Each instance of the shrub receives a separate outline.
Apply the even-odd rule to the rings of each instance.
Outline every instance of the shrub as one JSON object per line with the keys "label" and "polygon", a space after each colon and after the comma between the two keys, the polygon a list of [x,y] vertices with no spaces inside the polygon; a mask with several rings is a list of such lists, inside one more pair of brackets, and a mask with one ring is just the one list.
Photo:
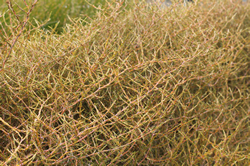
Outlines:
{"label": "shrub", "polygon": [[2,59],[6,59],[6,52],[11,51],[1,70],[0,81],[0,119],[1,123],[0,140],[2,144],[0,148],[0,158],[3,164],[42,165],[84,165],[88,164],[99,165],[243,165],[249,164],[250,108],[249,88],[250,84],[249,5],[242,5],[235,1],[224,0],[214,1],[186,7],[174,5],[165,9],[161,9],[156,6],[149,7],[144,3],[137,3],[130,9],[126,9],[123,3],[116,2],[98,13],[95,19],[85,25],[83,18],[73,18],[60,35],[52,32],[36,29],[33,33],[23,32],[11,49],[8,45],[3,48]]}

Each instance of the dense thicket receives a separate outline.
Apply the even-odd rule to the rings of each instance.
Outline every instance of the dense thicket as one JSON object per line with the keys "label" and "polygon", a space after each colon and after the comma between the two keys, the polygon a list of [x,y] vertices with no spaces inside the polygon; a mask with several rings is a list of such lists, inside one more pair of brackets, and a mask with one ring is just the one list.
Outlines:
{"label": "dense thicket", "polygon": [[168,8],[162,8],[158,6],[148,6],[144,3],[135,4],[131,9],[125,9],[124,3],[113,3],[107,8],[97,13],[96,19],[86,24],[82,19],[75,18],[65,28],[63,33],[59,35],[52,32],[36,29],[31,32],[24,30],[18,39],[16,35],[1,50],[2,65],[0,75],[0,164],[13,165],[17,164],[26,165],[73,165],[198,165],[245,165],[249,164],[250,144],[250,94],[249,90],[250,84],[250,31],[249,4],[243,5],[236,1],[222,0],[207,3],[195,4],[185,7],[175,4]]}

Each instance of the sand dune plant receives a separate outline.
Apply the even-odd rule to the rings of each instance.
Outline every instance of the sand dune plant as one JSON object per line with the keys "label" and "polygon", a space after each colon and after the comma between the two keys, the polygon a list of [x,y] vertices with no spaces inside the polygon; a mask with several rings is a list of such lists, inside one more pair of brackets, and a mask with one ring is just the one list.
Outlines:
{"label": "sand dune plant", "polygon": [[[106,9],[100,11],[92,21],[87,24],[82,18],[71,18],[71,23],[66,26],[61,34],[50,31],[44,31],[40,28],[36,29],[31,33],[27,30],[22,32],[13,46],[3,45],[1,53],[2,61],[10,51],[8,59],[1,67],[0,78],[0,165],[208,165],[248,165],[250,161],[250,91],[250,53],[249,4],[242,5],[240,1],[222,0],[204,0],[202,4],[195,4],[188,7],[173,5],[161,11],[157,6],[150,7],[144,2],[135,3],[130,9],[126,9],[123,1],[112,2]],[[14,43],[11,39],[8,43]]]}

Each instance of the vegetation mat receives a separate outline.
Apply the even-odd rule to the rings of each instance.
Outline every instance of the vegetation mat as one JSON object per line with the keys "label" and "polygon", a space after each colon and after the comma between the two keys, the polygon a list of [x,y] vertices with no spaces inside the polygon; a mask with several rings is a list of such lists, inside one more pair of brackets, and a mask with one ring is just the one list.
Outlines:
{"label": "vegetation mat", "polygon": [[26,4],[26,15],[19,20],[10,4],[9,9],[11,23],[1,29],[2,39],[0,45],[1,60],[0,79],[0,165],[205,165],[248,165],[250,161],[250,34],[250,3],[243,3],[239,0],[205,0],[201,2],[196,1],[186,6],[177,2],[165,9],[159,4],[149,5],[144,2],[136,2],[128,9],[125,1],[110,2],[105,8],[99,8],[94,20],[87,21],[82,18],[69,18],[71,23],[65,25],[61,34],[56,33],[54,28],[45,31],[41,26],[32,25],[29,20],[30,14],[35,7],[36,1]]}

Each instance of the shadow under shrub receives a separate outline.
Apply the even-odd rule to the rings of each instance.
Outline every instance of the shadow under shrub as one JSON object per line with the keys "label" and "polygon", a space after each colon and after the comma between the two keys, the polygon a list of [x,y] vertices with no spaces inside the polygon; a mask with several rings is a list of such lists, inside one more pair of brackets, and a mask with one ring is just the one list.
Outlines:
{"label": "shadow under shrub", "polygon": [[191,165],[211,165],[215,164],[224,165],[230,164],[245,165],[249,162],[249,136],[250,100],[249,95],[250,77],[249,32],[249,5],[245,6],[225,0],[219,2],[205,3],[203,8],[194,5],[187,8],[175,5],[169,8],[161,9],[154,7],[149,7],[144,4],[136,5],[130,10],[123,10],[122,4],[117,3],[103,12],[98,13],[97,18],[87,25],[83,26],[83,19],[74,19],[65,29],[61,35],[48,32],[38,31],[27,39],[24,33],[13,49],[11,56],[0,77],[0,104],[1,130],[0,141],[4,144],[1,148],[0,158],[4,164],[24,164],[68,165],[73,164],[82,165],[87,163],[97,165],[178,165],[182,164]]}

